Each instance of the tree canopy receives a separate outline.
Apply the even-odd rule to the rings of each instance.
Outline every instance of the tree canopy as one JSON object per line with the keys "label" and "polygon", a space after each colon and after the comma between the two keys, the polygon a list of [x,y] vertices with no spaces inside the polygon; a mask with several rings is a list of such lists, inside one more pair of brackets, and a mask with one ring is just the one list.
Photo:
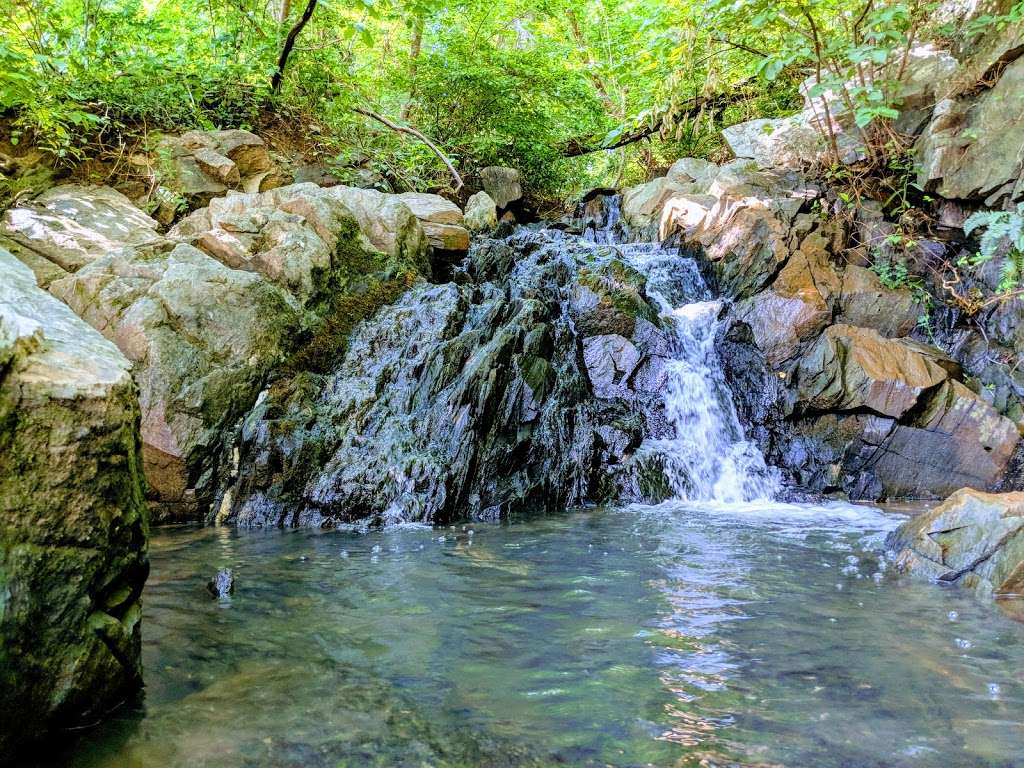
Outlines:
{"label": "tree canopy", "polygon": [[[398,125],[427,137],[462,174],[493,163],[518,166],[542,194],[569,195],[587,185],[640,181],[680,155],[714,157],[721,152],[718,127],[752,117],[783,115],[800,106],[799,82],[817,70],[822,90],[857,73],[865,62],[878,67],[890,62],[927,21],[930,6],[920,0],[517,0],[506,2],[415,0],[12,0],[11,11],[0,22],[0,108],[13,118],[12,142],[28,139],[66,163],[80,157],[89,143],[118,142],[127,133],[197,127],[258,127],[270,123],[289,128],[316,145],[342,177],[369,167],[395,189],[452,188],[458,184],[435,150]],[[891,117],[894,106],[884,84],[849,92],[864,123]]]}

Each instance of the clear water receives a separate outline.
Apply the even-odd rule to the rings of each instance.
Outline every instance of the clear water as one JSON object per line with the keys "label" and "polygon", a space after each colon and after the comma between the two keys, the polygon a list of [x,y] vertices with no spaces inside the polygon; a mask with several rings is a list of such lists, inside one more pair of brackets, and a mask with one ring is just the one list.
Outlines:
{"label": "clear water", "polygon": [[[440,530],[407,527],[374,532],[157,530],[152,543],[153,573],[145,594],[144,658],[148,685],[143,701],[126,704],[103,726],[82,734],[70,751],[44,763],[80,768],[323,766],[496,766],[500,765],[881,767],[1024,766],[1024,626],[962,592],[893,577],[878,554],[881,534],[900,520],[866,507],[759,504],[586,510],[504,524]],[[234,567],[238,582],[233,599],[218,601],[206,595],[204,583],[220,566]]]}

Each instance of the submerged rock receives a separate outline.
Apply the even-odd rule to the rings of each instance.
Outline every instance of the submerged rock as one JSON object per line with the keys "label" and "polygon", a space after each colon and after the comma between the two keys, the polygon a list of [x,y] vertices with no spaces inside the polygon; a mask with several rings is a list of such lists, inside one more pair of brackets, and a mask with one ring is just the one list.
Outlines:
{"label": "submerged rock", "polygon": [[147,523],[142,491],[138,401],[128,362],[118,349],[37,285],[30,270],[0,248],[0,712],[0,747],[5,757],[22,744],[38,738],[48,729],[93,720],[141,684],[140,634],[141,592],[149,570],[146,549]]}
{"label": "submerged rock", "polygon": [[887,546],[896,553],[896,566],[898,570],[949,584],[964,586],[986,596],[1012,596],[1024,599],[1024,493],[991,494],[965,488],[956,492],[941,505],[911,519],[888,537]]}
{"label": "submerged rock", "polygon": [[222,598],[228,597],[234,593],[235,581],[232,569],[228,568],[221,568],[207,584],[207,590],[213,597]]}

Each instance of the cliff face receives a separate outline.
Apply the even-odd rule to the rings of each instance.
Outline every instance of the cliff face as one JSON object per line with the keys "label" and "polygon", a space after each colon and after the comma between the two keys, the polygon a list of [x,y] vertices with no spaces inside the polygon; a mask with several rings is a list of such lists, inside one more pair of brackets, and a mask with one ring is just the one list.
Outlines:
{"label": "cliff face", "polygon": [[49,728],[97,718],[141,683],[140,637],[141,591],[148,573],[146,512],[143,500],[137,391],[124,356],[64,305],[38,287],[30,270],[0,248],[0,712],[0,751],[6,758],[18,745],[37,738]]}

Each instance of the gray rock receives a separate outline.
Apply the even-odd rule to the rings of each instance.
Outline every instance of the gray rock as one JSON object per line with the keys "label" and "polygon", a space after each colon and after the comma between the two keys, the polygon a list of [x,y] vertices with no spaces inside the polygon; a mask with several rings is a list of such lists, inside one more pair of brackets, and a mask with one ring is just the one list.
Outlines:
{"label": "gray rock", "polygon": [[228,598],[234,593],[235,581],[232,569],[228,568],[221,568],[207,584],[207,590],[213,597],[220,598]]}
{"label": "gray rock", "polygon": [[947,584],[956,584],[973,590],[984,597],[1017,596],[1024,594],[1024,493],[989,494],[965,488],[956,492],[942,504],[913,518],[888,537],[887,546],[896,553],[896,566],[899,570]]}
{"label": "gray rock", "polygon": [[497,166],[491,166],[481,169],[480,176],[484,190],[495,202],[498,208],[505,209],[511,204],[522,199],[523,193],[519,171],[512,168]]}

